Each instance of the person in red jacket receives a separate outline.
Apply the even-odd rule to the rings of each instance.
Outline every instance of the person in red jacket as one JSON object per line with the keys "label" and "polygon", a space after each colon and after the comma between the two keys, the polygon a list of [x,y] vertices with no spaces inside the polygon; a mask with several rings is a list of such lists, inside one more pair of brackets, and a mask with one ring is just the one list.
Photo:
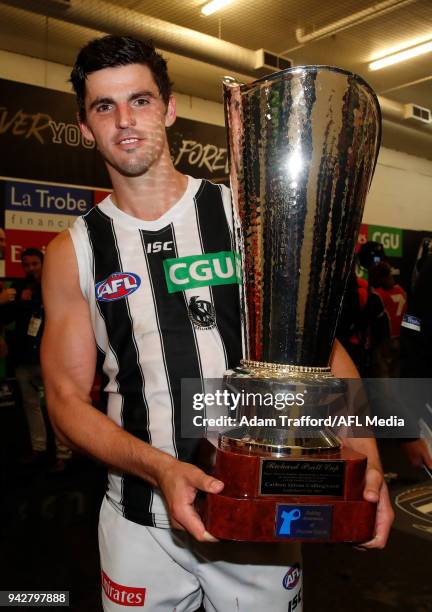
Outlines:
{"label": "person in red jacket", "polygon": [[369,268],[369,281],[370,291],[366,308],[371,338],[372,352],[371,370],[370,374],[372,377],[391,378],[399,377],[400,367],[400,332],[401,324],[407,308],[407,297],[403,288],[395,282],[390,265],[384,260]]}

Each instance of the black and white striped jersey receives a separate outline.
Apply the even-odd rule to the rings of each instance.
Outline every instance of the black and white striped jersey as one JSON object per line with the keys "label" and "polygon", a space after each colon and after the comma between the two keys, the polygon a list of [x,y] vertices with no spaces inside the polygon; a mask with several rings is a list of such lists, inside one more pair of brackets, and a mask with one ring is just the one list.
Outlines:
{"label": "black and white striped jersey", "polygon": [[[109,197],[82,217],[78,218],[70,230],[77,258],[81,289],[88,302],[98,350],[103,353],[103,371],[108,381],[104,389],[108,396],[108,416],[130,433],[164,451],[185,461],[193,461],[198,441],[181,437],[181,379],[220,378],[224,371],[239,364],[241,356],[238,261],[233,246],[230,195],[226,187],[188,177],[188,186],[182,198],[161,217],[153,221],[144,221],[120,211]],[[169,527],[168,516],[160,494],[139,478],[110,471],[106,497],[126,518],[140,524]]]}

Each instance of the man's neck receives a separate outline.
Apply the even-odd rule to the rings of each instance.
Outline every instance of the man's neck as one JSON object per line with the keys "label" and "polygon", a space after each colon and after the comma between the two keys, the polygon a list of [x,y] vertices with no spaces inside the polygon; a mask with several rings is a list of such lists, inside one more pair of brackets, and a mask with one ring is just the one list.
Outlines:
{"label": "man's neck", "polygon": [[180,200],[187,188],[188,178],[179,172],[172,166],[166,167],[163,172],[150,170],[144,175],[137,177],[126,177],[119,175],[111,176],[113,184],[112,200],[119,209],[130,215],[146,221],[150,221],[158,219]]}

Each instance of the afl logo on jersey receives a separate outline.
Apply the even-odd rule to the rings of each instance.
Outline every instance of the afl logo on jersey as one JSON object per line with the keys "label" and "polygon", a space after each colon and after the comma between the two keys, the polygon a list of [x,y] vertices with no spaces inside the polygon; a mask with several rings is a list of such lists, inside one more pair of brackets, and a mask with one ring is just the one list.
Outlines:
{"label": "afl logo on jersey", "polygon": [[297,563],[290,567],[290,568],[285,575],[282,582],[284,589],[291,590],[295,588],[300,580],[301,576],[301,570],[300,565],[301,564]]}
{"label": "afl logo on jersey", "polygon": [[141,283],[141,280],[139,276],[133,273],[125,272],[117,272],[112,274],[106,279],[100,282],[95,286],[96,298],[99,301],[115,301],[127,297],[138,289]]}
{"label": "afl logo on jersey", "polygon": [[196,327],[203,329],[210,329],[215,327],[216,321],[215,312],[212,304],[208,301],[200,299],[196,296],[192,296],[188,306],[189,318]]}

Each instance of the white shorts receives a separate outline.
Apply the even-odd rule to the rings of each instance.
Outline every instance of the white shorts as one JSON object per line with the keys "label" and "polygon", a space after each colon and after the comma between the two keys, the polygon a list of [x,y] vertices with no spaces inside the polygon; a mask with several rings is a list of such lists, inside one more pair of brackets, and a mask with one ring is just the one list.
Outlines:
{"label": "white shorts", "polygon": [[203,602],[206,611],[229,612],[250,612],[254,610],[267,610],[273,612],[302,612],[302,576],[299,544],[267,543],[259,544],[226,542],[202,544],[197,542],[185,532],[142,526],[128,520],[118,513],[105,498],[101,508],[99,526],[99,542],[102,576],[102,599],[105,612],[117,612],[135,607],[144,608],[144,612],[195,612]]}

